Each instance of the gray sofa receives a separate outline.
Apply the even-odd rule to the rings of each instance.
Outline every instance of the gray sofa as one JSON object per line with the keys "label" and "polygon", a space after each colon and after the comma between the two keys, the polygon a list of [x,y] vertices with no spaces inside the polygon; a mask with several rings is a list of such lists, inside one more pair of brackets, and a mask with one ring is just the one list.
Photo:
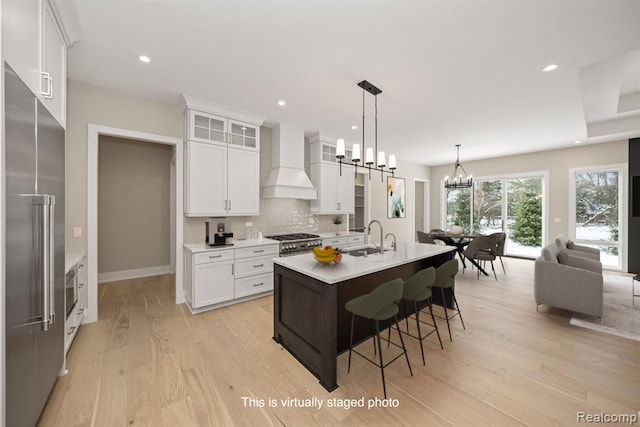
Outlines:
{"label": "gray sofa", "polygon": [[534,296],[537,305],[543,304],[572,311],[601,317],[603,305],[603,283],[602,266],[600,262],[593,258],[597,255],[591,251],[583,251],[583,247],[571,249],[561,247],[555,241],[542,248],[540,257],[535,260],[534,281]]}

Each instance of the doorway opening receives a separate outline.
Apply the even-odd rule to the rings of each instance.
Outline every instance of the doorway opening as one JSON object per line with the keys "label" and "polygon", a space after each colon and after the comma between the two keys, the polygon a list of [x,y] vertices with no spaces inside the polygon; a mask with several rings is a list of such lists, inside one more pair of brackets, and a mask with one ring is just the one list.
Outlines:
{"label": "doorway opening", "polygon": [[414,216],[413,237],[417,242],[417,231],[429,232],[429,180],[418,178],[414,178],[414,193],[413,197],[414,203]]}
{"label": "doorway opening", "polygon": [[170,245],[171,250],[170,261],[171,268],[175,273],[175,292],[176,304],[184,303],[182,250],[183,242],[183,152],[181,139],[148,133],[88,124],[87,175],[87,265],[87,323],[97,321],[98,317],[98,181],[99,147],[100,136],[108,136],[168,145],[173,146],[173,154],[170,166]]}

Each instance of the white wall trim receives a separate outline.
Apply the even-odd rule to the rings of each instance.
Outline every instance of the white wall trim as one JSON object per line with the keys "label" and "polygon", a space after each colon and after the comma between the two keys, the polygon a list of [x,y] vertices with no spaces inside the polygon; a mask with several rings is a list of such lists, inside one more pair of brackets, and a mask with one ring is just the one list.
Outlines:
{"label": "white wall trim", "polygon": [[421,178],[413,178],[413,205],[414,203],[413,216],[412,235],[414,240],[417,239],[415,223],[416,223],[415,217],[416,197],[416,182],[423,182],[423,204],[424,216],[423,225],[425,231],[429,231],[430,223],[430,183],[429,179]]}
{"label": "white wall trim", "polygon": [[98,283],[104,283],[117,281],[138,278],[161,275],[170,274],[171,265],[165,265],[163,266],[158,266],[143,268],[103,273],[98,273]]}
{"label": "white wall trim", "polygon": [[98,320],[98,273],[97,268],[98,258],[98,152],[99,136],[104,135],[125,138],[175,146],[175,206],[172,207],[175,211],[175,270],[176,304],[184,303],[183,276],[183,201],[183,139],[142,132],[90,124],[88,128],[87,169],[87,258],[88,304],[87,323],[94,322]]}
{"label": "white wall trim", "polygon": [[[627,242],[628,218],[628,201],[629,197],[628,188],[628,163],[619,163],[615,164],[601,165],[569,168],[569,198],[568,239],[577,240],[575,236],[575,219],[576,213],[575,204],[576,192],[574,176],[577,171],[592,172],[611,170],[620,170],[618,195],[621,205],[619,208],[619,238],[619,246],[622,252],[619,265],[615,270],[628,271],[628,246]],[[595,243],[597,242],[591,242],[583,241],[582,244]],[[604,268],[611,269],[609,266]]]}

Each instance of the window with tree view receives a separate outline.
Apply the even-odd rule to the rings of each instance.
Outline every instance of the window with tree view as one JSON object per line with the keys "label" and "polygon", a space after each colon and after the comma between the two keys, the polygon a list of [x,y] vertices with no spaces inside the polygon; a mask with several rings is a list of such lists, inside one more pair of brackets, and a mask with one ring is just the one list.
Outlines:
{"label": "window with tree view", "polygon": [[613,168],[609,169],[573,171],[573,197],[575,210],[574,215],[574,234],[576,242],[582,244],[598,248],[601,252],[601,260],[604,265],[621,269],[620,249],[620,215],[621,185],[622,173],[621,169]]}
{"label": "window with tree view", "polygon": [[473,189],[464,189],[446,190],[446,226],[448,230],[454,225],[461,225],[466,232],[473,232],[481,234],[491,234],[497,232],[507,232],[507,239],[505,249],[506,254],[534,258],[539,255],[543,237],[543,176],[527,176],[525,177],[503,177],[491,179],[479,179],[474,182]]}

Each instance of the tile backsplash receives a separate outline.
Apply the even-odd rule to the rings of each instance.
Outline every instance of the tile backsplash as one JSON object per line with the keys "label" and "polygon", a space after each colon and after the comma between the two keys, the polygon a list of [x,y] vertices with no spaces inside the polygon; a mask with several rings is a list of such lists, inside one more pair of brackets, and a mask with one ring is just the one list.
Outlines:
{"label": "tile backsplash", "polygon": [[[265,236],[273,234],[282,234],[294,232],[305,232],[309,233],[320,232],[335,232],[337,228],[332,221],[333,215],[317,215],[310,212],[310,202],[305,200],[291,199],[260,199],[260,215],[252,217],[227,217],[226,221],[230,226],[235,238],[245,238],[247,234],[246,222],[252,222],[254,227]],[[184,242],[188,244],[205,242],[205,225],[206,218],[185,218],[184,227]],[[347,230],[346,217],[345,221],[341,226],[341,230]]]}

